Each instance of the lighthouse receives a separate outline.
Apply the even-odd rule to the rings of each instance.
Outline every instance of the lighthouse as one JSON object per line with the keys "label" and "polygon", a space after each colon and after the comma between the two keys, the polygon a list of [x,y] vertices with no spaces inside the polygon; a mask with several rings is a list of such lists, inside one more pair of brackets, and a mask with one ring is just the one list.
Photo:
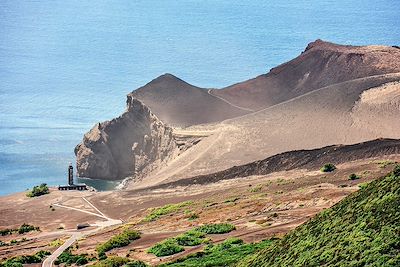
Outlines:
{"label": "lighthouse", "polygon": [[68,183],[69,185],[73,185],[74,184],[73,177],[73,168],[72,163],[69,163],[68,172]]}
{"label": "lighthouse", "polygon": [[69,163],[68,170],[68,184],[66,185],[60,185],[58,186],[58,190],[77,190],[81,191],[84,190],[88,190],[88,188],[86,184],[82,183],[78,184],[74,184],[73,172],[73,168],[72,163]]}

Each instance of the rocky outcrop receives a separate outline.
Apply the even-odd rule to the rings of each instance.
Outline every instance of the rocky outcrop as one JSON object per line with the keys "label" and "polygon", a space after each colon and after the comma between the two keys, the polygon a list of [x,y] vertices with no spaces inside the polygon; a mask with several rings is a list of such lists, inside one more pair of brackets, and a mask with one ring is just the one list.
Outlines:
{"label": "rocky outcrop", "polygon": [[142,102],[129,95],[127,96],[127,110],[119,117],[112,120],[96,124],[89,132],[85,134],[82,142],[76,146],[75,151],[77,162],[77,171],[79,176],[83,177],[112,180],[119,179],[148,171],[169,158],[174,152],[177,147],[172,133],[172,129],[159,120]]}

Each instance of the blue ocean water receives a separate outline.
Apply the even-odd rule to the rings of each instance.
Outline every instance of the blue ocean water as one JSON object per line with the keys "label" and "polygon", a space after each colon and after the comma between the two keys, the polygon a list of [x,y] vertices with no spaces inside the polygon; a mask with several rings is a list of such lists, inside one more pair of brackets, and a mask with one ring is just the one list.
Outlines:
{"label": "blue ocean water", "polygon": [[[400,11],[398,0],[341,0],[299,1],[293,0],[279,1],[193,0],[159,1],[147,0],[105,1],[55,0],[29,1],[1,0],[0,5],[0,195],[21,191],[43,182],[53,185],[63,184],[66,179],[66,167],[75,160],[73,150],[84,134],[97,122],[113,118],[125,109],[125,94],[168,71],[193,84],[204,87],[221,87],[256,76],[298,55],[308,43],[318,38],[339,43],[360,45],[371,44],[400,45]],[[102,189],[110,188],[112,184],[93,182]]]}

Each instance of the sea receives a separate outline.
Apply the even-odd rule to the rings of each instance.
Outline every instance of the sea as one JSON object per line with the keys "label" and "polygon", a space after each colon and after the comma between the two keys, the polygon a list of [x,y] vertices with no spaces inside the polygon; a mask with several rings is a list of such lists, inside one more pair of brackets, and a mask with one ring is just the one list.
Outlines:
{"label": "sea", "polygon": [[[127,0],[123,1],[39,0],[0,0],[0,196],[25,190],[42,183],[54,186],[66,183],[68,162],[75,163],[74,147],[81,141],[83,136],[95,123],[116,117],[124,111],[126,94],[164,73],[171,73],[192,84],[203,87],[220,88],[268,72],[271,68],[295,57],[303,51],[309,42],[320,39],[343,44],[364,45],[373,44],[400,45],[400,9],[398,0],[310,0],[306,1],[290,0],[254,0],[250,1],[222,0]],[[79,179],[101,190],[109,190],[115,187],[119,181],[107,182],[83,178]]]}

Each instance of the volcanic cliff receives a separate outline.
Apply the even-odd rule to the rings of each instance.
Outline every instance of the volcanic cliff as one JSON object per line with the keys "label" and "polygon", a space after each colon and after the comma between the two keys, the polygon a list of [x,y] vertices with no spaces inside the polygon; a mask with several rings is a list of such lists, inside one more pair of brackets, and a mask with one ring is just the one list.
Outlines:
{"label": "volcanic cliff", "polygon": [[159,163],[167,159],[174,151],[177,146],[172,134],[172,129],[159,120],[142,102],[129,95],[127,97],[127,108],[125,112],[117,118],[101,123],[96,124],[89,132],[85,134],[82,142],[76,146],[75,151],[77,159],[77,169],[79,177],[86,177],[111,180],[119,179],[133,175],[139,172],[144,172],[148,169],[150,170],[154,164]]}

